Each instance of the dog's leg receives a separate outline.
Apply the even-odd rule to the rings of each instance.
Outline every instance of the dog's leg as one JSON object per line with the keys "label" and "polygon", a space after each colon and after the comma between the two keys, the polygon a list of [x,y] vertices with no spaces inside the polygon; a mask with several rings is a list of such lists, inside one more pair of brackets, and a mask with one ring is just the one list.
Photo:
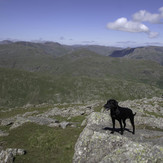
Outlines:
{"label": "dog's leg", "polygon": [[113,134],[115,130],[115,119],[113,118],[112,117],[113,129],[111,132]]}
{"label": "dog's leg", "polygon": [[132,125],[133,129],[133,134],[135,134],[135,129],[134,120],[134,116],[130,118],[130,121]]}
{"label": "dog's leg", "polygon": [[125,120],[126,120],[125,118],[123,121],[124,127],[125,130],[126,124]]}
{"label": "dog's leg", "polygon": [[119,120],[120,125],[121,129],[121,135],[123,135],[123,129],[121,120]]}

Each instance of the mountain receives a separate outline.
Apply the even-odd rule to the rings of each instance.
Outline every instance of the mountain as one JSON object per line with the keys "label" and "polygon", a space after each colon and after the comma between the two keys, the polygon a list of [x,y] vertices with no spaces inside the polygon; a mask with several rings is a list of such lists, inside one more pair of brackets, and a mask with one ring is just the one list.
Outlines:
{"label": "mountain", "polygon": [[[21,55],[25,53],[30,54],[31,52],[36,55],[40,53],[41,54],[49,55],[55,57],[57,57],[61,55],[64,55],[69,52],[72,51],[73,47],[61,45],[61,44],[54,42],[49,42],[37,43],[22,41],[17,41],[19,42],[4,43],[0,44],[0,51],[1,49],[0,55],[2,55],[8,53],[12,55],[16,55],[14,54],[20,55],[21,53]],[[5,42],[7,42],[6,40]]]}
{"label": "mountain", "polygon": [[26,54],[30,55],[31,53],[35,55],[39,54],[57,58],[71,53],[77,50],[83,49],[84,50],[88,50],[96,53],[103,56],[120,57],[124,57],[132,59],[142,59],[155,61],[163,65],[163,47],[155,46],[140,47],[134,48],[128,48],[124,49],[117,47],[106,46],[92,45],[63,45],[56,42],[50,42],[50,41],[39,43],[21,41],[17,42],[7,41],[9,40],[5,40],[0,42],[0,60],[2,56],[14,57],[14,55],[20,55]]}
{"label": "mountain", "polygon": [[163,85],[163,66],[153,61],[137,59],[129,59],[129,54],[123,57],[116,58],[102,55],[82,47],[73,47],[51,42],[40,43],[22,42],[17,42],[9,44],[0,44],[0,80],[1,88],[0,95],[0,102],[1,106],[21,106],[28,103],[37,104],[43,103],[74,102],[84,102],[93,100],[106,99],[110,97],[122,100],[156,96],[161,96]]}
{"label": "mountain", "polygon": [[116,50],[122,50],[122,48],[118,47],[105,46],[95,45],[81,45],[83,46],[79,45],[74,47],[77,49],[80,49],[78,48],[82,49],[86,49],[99,54],[104,56],[108,56],[114,52]]}
{"label": "mountain", "polygon": [[76,50],[82,49],[86,49],[97,53],[101,55],[107,56],[111,54],[114,50],[118,50],[122,48],[106,46],[92,45],[71,45],[73,46],[67,45],[63,45],[59,43],[55,42],[48,41],[44,42],[37,43],[33,42],[21,41],[14,42],[7,40],[5,40],[0,42],[0,51],[1,49],[0,55],[2,55],[5,53],[9,53],[10,51],[14,51],[14,53],[19,53],[21,50],[28,51],[29,54],[31,50],[32,51],[37,54],[38,52],[41,53],[55,57],[59,57],[72,52]]}
{"label": "mountain", "polygon": [[2,40],[4,41],[0,41],[0,44],[9,44],[14,43],[12,41],[8,40]]}
{"label": "mountain", "polygon": [[155,46],[149,46],[145,47],[131,48],[130,48],[119,50],[113,51],[111,55],[109,56],[114,57],[124,57],[132,59],[139,59],[150,60],[160,63],[162,66],[163,64],[163,47]]}
{"label": "mountain", "polygon": [[161,82],[163,74],[163,67],[156,63],[151,61],[139,60],[133,60],[135,59],[130,60],[125,58],[115,58],[103,56],[97,54],[93,52],[91,52],[87,50],[79,50],[70,54],[56,59],[54,65],[57,66],[55,71],[55,73],[53,68],[53,73],[59,75],[68,76],[66,75],[73,76],[85,76],[90,77],[111,78],[115,78],[119,79],[130,80],[149,83],[152,84],[159,82],[157,81]]}
{"label": "mountain", "polygon": [[156,63],[151,61],[139,60],[133,60],[135,59],[130,60],[127,58],[114,58],[100,55],[94,52],[84,49],[77,50],[65,55],[58,57],[54,57],[50,55],[45,54],[40,48],[32,47],[28,46],[27,48],[22,48],[22,45],[18,46],[14,44],[12,49],[7,49],[7,54],[5,51],[1,51],[0,58],[0,67],[19,69],[32,72],[36,72],[43,73],[55,76],[84,76],[89,77],[114,78],[128,80],[132,80],[140,82],[146,82],[152,84],[158,85],[158,81],[160,83],[162,79],[163,67]]}

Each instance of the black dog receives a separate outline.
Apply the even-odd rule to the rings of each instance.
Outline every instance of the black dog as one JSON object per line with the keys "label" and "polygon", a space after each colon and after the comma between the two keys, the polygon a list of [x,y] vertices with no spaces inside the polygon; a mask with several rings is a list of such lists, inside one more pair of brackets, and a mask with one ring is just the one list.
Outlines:
{"label": "black dog", "polygon": [[[128,119],[129,118],[131,123],[133,127],[133,134],[135,134],[134,116],[137,114],[135,113],[134,115],[133,113],[131,109],[127,108],[125,108],[118,106],[118,102],[116,100],[112,99],[111,99],[109,100],[108,100],[106,104],[104,106],[105,109],[108,110],[110,109],[111,110],[110,113],[112,119],[113,127],[113,131],[110,133],[114,133],[115,129],[115,119],[119,121],[121,129],[121,135],[123,135],[123,132],[126,126],[126,122],[125,124],[126,119]],[[123,129],[122,125],[122,121],[123,121],[124,127]]]}

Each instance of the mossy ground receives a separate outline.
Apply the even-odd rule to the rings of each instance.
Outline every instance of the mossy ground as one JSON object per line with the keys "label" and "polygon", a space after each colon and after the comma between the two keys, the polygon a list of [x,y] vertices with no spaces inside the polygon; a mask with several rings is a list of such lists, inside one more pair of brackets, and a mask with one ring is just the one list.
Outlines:
{"label": "mossy ground", "polygon": [[21,148],[26,150],[27,151],[26,155],[21,156],[17,156],[15,160],[15,163],[43,163],[47,162],[49,163],[54,162],[61,163],[68,162],[66,163],[72,162],[72,160],[74,152],[74,146],[80,133],[83,129],[82,127],[75,128],[69,127],[65,129],[59,128],[51,128],[46,126],[42,126],[31,123],[27,123],[22,126],[17,128],[10,131],[9,132],[9,136],[4,137],[0,137],[0,144],[5,148]]}
{"label": "mossy ground", "polygon": [[[69,120],[66,119],[69,117],[55,116],[56,117],[51,117],[60,121],[68,121],[77,123],[77,127],[68,127],[64,129],[60,128],[57,127],[53,128],[43,125],[39,125],[32,123],[26,123],[19,127],[11,130],[8,129],[12,126],[0,126],[0,129],[5,132],[10,134],[9,135],[4,137],[0,137],[0,146],[3,146],[5,150],[5,148],[20,148],[25,149],[27,153],[25,155],[21,156],[16,156],[15,161],[15,163],[46,163],[44,162],[53,163],[55,162],[60,163],[68,163],[72,162],[72,160],[74,152],[74,148],[76,141],[83,129],[80,125],[85,118],[85,116],[81,116],[73,117]],[[47,106],[49,107],[31,108],[25,109],[21,108],[13,109],[10,111],[2,112],[2,110],[0,110],[0,118],[9,118],[17,115],[21,115],[27,112],[36,111],[38,111],[38,114],[45,112],[53,107],[51,106]],[[63,108],[63,105],[62,107],[59,108]]]}

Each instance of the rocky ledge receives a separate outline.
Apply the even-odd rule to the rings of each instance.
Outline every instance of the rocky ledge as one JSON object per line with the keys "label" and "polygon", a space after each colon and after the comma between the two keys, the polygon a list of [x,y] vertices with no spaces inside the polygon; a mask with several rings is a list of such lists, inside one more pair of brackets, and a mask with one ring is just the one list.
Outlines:
{"label": "rocky ledge", "polygon": [[[110,117],[108,113],[101,113],[93,112],[87,119],[87,125],[83,131],[80,135],[77,142],[75,146],[75,153],[73,159],[73,163],[79,163],[77,162],[83,163],[87,162],[92,163],[111,163],[115,162],[117,163],[124,162],[128,163],[145,162],[163,162],[163,133],[159,130],[150,130],[143,128],[137,128],[135,136],[130,132],[131,127],[127,122],[127,128],[124,133],[124,135],[120,135],[118,128],[114,134],[110,133],[112,125]],[[155,127],[156,124],[157,126],[157,122],[153,122]],[[135,125],[138,121],[135,118],[135,120]],[[115,125],[119,128],[119,124]],[[142,120],[142,126],[144,123]],[[139,126],[141,123],[139,121]]]}

